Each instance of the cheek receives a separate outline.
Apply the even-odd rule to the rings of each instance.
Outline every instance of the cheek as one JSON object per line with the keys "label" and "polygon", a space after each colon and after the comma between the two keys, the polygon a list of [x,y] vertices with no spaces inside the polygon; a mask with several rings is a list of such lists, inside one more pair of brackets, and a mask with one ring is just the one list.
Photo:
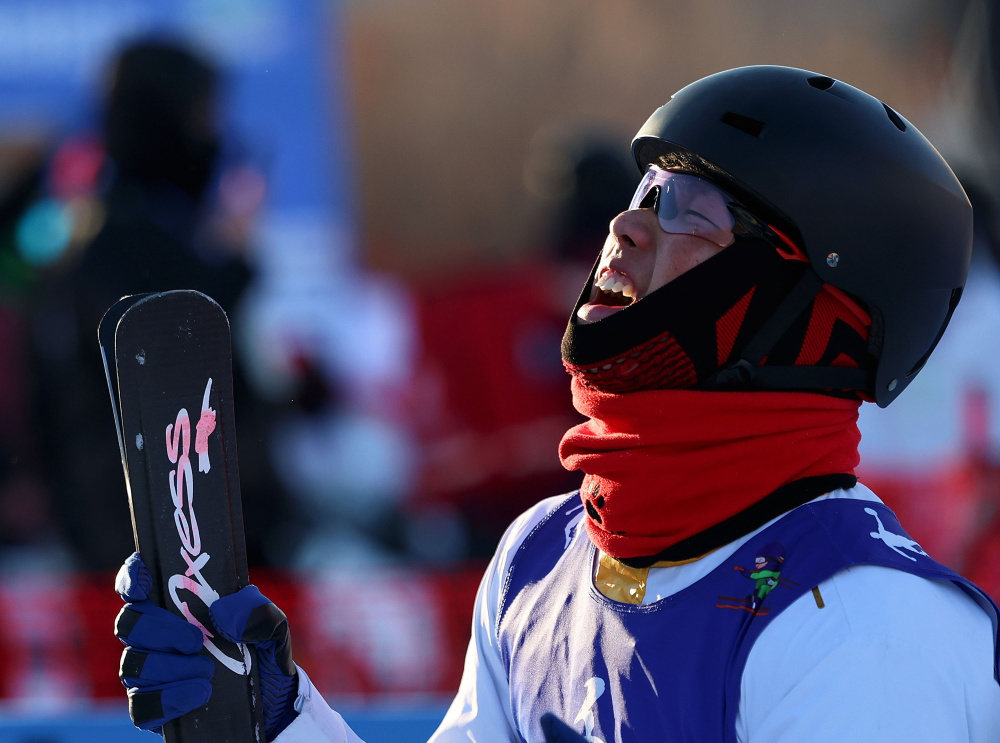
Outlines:
{"label": "cheek", "polygon": [[727,248],[718,246],[707,241],[702,240],[703,245],[699,247],[701,248],[694,257],[694,261],[690,267],[691,268],[702,263],[720,253]]}
{"label": "cheek", "polygon": [[714,258],[726,248],[721,248],[717,245],[709,243],[708,247],[702,250],[702,251],[698,256],[698,260],[696,264],[703,263],[710,258]]}
{"label": "cheek", "polygon": [[669,249],[658,251],[655,267],[652,274],[650,286],[647,293],[651,292],[713,257],[725,249],[701,238],[685,236],[673,242]]}

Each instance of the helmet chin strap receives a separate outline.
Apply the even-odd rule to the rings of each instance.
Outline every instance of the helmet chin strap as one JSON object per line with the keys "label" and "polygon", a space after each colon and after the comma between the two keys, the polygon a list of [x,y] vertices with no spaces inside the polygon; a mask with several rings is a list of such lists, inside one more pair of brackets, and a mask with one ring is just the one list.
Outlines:
{"label": "helmet chin strap", "polygon": [[720,370],[698,385],[698,389],[720,391],[746,391],[758,389],[775,390],[852,390],[867,391],[872,389],[873,373],[863,369],[843,367],[791,366],[759,366],[761,362],[821,290],[825,282],[812,270],[806,270],[774,312],[747,344],[738,361]]}

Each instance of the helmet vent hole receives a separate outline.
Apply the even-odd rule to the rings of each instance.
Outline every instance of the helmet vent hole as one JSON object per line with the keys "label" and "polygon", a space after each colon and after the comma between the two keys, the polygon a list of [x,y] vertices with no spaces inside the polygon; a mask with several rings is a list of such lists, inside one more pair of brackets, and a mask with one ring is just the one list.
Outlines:
{"label": "helmet vent hole", "polygon": [[832,87],[835,82],[835,79],[825,76],[814,76],[807,79],[807,81],[811,86],[820,90],[827,90]]}
{"label": "helmet vent hole", "polygon": [[906,131],[906,124],[898,114],[890,107],[883,102],[883,106],[890,121],[901,131]]}
{"label": "helmet vent hole", "polygon": [[721,119],[722,123],[731,126],[756,138],[759,138],[765,126],[764,122],[733,112],[727,112],[722,115]]}

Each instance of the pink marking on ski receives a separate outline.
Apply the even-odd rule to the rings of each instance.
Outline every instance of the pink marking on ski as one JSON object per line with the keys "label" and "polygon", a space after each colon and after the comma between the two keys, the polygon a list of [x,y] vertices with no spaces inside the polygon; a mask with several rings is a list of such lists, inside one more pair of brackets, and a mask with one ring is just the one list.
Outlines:
{"label": "pink marking on ski", "polygon": [[216,428],[216,411],[209,407],[209,399],[213,380],[209,378],[204,392],[202,409],[200,418],[196,426],[195,452],[199,454],[199,472],[208,473],[211,468],[208,452],[208,437]]}
{"label": "pink marking on ski", "polygon": [[214,410],[209,409],[203,411],[196,427],[195,451],[199,454],[206,454],[208,451],[208,436],[215,430],[216,424],[216,414]]}

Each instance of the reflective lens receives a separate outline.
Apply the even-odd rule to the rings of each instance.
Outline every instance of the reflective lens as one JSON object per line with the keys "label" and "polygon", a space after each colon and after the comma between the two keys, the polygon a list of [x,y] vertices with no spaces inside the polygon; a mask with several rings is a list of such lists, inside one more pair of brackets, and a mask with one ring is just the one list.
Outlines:
{"label": "reflective lens", "polygon": [[[724,248],[734,241],[734,228],[736,224],[732,208],[744,211],[730,195],[711,182],[698,176],[664,170],[651,165],[640,182],[628,209],[652,208],[656,211],[662,230],[672,234],[687,234],[699,236]],[[737,227],[736,231],[745,231]]]}

